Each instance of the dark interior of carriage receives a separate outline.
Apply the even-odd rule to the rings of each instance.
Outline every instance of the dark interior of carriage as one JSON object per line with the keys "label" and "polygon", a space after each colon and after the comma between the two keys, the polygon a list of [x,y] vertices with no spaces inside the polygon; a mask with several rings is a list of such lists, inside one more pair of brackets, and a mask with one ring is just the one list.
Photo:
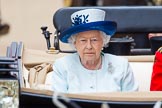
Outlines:
{"label": "dark interior of carriage", "polygon": [[[91,100],[75,98],[69,98],[70,101],[68,102],[64,99],[62,97],[58,97],[58,100],[68,108],[103,108],[101,107],[103,103],[105,103],[111,108],[131,108],[129,107],[134,108],[153,108],[154,104],[155,106],[156,101],[144,101],[140,102],[136,101],[132,102],[126,101],[103,101]],[[32,108],[36,106],[40,108],[60,108],[52,102],[52,96],[36,94],[26,93],[28,92],[23,92],[20,97],[21,100],[20,101],[21,104],[19,105],[22,106],[24,108]],[[32,103],[31,101],[32,98]]]}

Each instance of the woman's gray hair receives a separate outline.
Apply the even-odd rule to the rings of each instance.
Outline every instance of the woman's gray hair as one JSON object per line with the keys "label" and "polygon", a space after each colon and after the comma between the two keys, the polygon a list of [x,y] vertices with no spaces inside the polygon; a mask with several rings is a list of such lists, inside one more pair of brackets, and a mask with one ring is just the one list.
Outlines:
{"label": "woman's gray hair", "polygon": [[[109,44],[110,38],[112,36],[105,34],[107,33],[105,33],[101,31],[99,32],[102,34],[103,40],[103,47],[108,47],[108,42]],[[69,36],[68,42],[73,49],[76,49],[74,45],[74,43],[76,40],[76,38],[78,34],[76,34],[72,35],[70,38]]]}

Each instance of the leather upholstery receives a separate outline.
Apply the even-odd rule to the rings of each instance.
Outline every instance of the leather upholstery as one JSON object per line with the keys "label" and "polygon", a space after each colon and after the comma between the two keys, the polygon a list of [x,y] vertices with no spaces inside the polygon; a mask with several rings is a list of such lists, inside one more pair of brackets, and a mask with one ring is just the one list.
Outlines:
{"label": "leather upholstery", "polygon": [[[62,8],[57,11],[56,12],[53,17],[53,23],[56,30],[58,34],[58,38],[59,36],[59,32],[61,32],[65,30],[67,28],[71,26],[71,21],[70,17],[73,12],[83,9],[90,8],[97,8],[102,9],[106,11],[106,20],[116,21],[118,26],[117,27],[117,31],[116,33],[122,34],[145,34],[157,32],[162,32],[162,10],[162,6],[110,6],[104,7],[70,7]],[[151,54],[150,49],[144,50],[143,51],[144,47],[141,48],[143,49],[139,48],[142,50],[137,49],[133,49],[133,53],[131,50],[131,55],[137,55],[135,54],[142,55]],[[148,41],[146,40],[143,41],[139,43],[143,44],[142,45]],[[140,35],[137,35],[133,38],[135,39],[139,37],[136,37]],[[142,37],[144,35],[141,35],[141,37],[142,39],[145,37]],[[134,40],[137,41],[139,40]],[[149,44],[148,42],[147,44]],[[146,46],[145,44],[144,46]],[[138,46],[137,47],[138,49]]]}
{"label": "leather upholstery", "polygon": [[[162,6],[123,6],[117,7],[96,7],[95,8],[99,8],[105,10],[107,14],[106,19],[107,20],[109,20],[116,21],[118,25],[117,30],[118,33],[131,33],[156,32],[162,32],[162,10]],[[54,26],[57,30],[57,31],[61,32],[68,27],[72,26],[71,25],[71,22],[70,15],[74,12],[81,9],[92,8],[94,8],[94,7],[67,7],[65,8],[60,9],[54,14],[53,18],[53,22]]]}

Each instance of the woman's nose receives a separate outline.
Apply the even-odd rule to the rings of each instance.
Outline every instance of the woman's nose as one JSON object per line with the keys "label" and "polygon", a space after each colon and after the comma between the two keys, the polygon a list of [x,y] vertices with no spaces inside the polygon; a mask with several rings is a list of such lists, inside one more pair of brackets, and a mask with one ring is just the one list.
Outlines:
{"label": "woman's nose", "polygon": [[86,46],[87,49],[92,49],[92,47],[91,40],[88,40]]}

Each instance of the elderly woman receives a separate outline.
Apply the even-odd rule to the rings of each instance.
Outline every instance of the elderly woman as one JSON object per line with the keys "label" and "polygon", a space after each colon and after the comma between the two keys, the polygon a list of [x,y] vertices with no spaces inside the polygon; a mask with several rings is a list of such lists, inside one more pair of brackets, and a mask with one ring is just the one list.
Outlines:
{"label": "elderly woman", "polygon": [[76,12],[71,15],[72,26],[60,34],[60,40],[65,43],[69,43],[75,48],[77,52],[73,54],[65,56],[56,60],[53,66],[53,90],[58,92],[71,93],[105,92],[122,91],[138,91],[138,86],[136,82],[131,68],[127,60],[118,56],[107,54],[102,52],[103,47],[107,45],[109,41],[111,36],[115,33],[116,29],[116,23],[112,21],[104,21],[105,11],[97,9],[87,9],[81,10]]}

